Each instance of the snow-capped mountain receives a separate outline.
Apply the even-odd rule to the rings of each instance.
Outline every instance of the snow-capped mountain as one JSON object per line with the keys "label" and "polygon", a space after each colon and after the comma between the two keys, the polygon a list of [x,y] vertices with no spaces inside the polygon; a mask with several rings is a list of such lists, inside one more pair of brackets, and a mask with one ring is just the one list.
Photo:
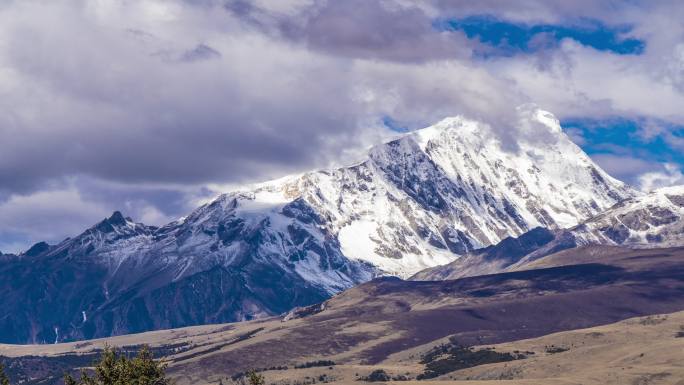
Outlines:
{"label": "snow-capped mountain", "polygon": [[517,148],[507,149],[491,126],[461,117],[450,118],[371,149],[367,160],[350,167],[314,172],[259,185],[243,193],[250,205],[284,204],[295,199],[305,202],[324,220],[322,226],[339,241],[343,254],[350,259],[367,261],[388,273],[406,277],[424,268],[450,262],[469,251],[495,244],[507,237],[519,235],[535,227],[562,228],[572,226],[637,193],[605,173],[563,133],[558,122],[550,113],[535,109],[521,109]]}
{"label": "snow-capped mountain", "polygon": [[[118,213],[76,237],[53,246],[41,243],[19,256],[1,256],[6,262],[0,265],[0,294],[6,294],[8,308],[17,310],[0,317],[0,342],[50,342],[204,323],[234,321],[284,312],[296,306],[310,305],[382,273],[406,277],[425,268],[451,262],[467,252],[497,243],[506,237],[520,235],[539,225],[553,229],[573,226],[638,193],[601,171],[562,131],[554,116],[538,109],[521,108],[520,121],[515,123],[517,143],[507,143],[495,127],[461,117],[448,118],[433,126],[404,135],[371,148],[366,159],[352,166],[311,172],[251,186],[222,195],[182,219],[159,228],[138,224]],[[17,289],[35,293],[25,302]]]}
{"label": "snow-capped mountain", "polygon": [[444,280],[523,269],[529,264],[543,257],[568,249],[580,246],[602,245],[623,246],[631,248],[675,247],[684,246],[684,186],[676,186],[656,190],[646,195],[628,199],[572,228],[552,231],[544,228],[536,228],[516,238],[510,237],[495,245],[472,252],[449,264],[426,269],[413,276],[413,280]]}
{"label": "snow-capped mountain", "polygon": [[644,247],[668,247],[684,245],[684,186],[675,186],[658,189],[644,196],[623,201],[609,210],[594,217],[573,229],[572,232],[580,244],[604,244],[626,246],[635,248]]}
{"label": "snow-capped mountain", "polygon": [[[265,215],[270,211],[267,207],[250,205],[251,200],[240,194],[229,194],[199,209],[183,220],[158,228],[135,223],[118,212],[76,237],[52,246],[41,242],[19,256],[3,255],[0,267],[0,294],[5,312],[0,316],[0,342],[23,343],[47,343],[201,324],[237,321],[283,313],[295,307],[321,302],[333,294],[370,279],[380,273],[376,268],[361,261],[349,260],[342,255],[337,240],[320,226],[321,219],[300,200],[295,200],[278,209],[282,216],[272,218],[252,214],[252,208]],[[286,233],[279,233],[273,227],[283,225]]]}

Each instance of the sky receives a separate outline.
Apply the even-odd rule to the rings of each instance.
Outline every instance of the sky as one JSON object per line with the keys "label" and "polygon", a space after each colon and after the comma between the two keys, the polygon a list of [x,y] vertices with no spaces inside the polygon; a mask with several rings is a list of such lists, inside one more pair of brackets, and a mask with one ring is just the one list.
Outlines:
{"label": "sky", "polygon": [[532,102],[556,115],[567,134],[610,174],[644,191],[684,182],[684,4],[674,0],[655,1],[441,0],[2,0],[0,4],[0,252],[18,252],[39,241],[57,242],[82,231],[116,210],[147,224],[160,225],[180,217],[214,195],[241,184],[262,181],[297,172],[345,164],[361,157],[366,148],[393,134],[417,129],[458,114],[488,122],[509,140],[516,106]]}

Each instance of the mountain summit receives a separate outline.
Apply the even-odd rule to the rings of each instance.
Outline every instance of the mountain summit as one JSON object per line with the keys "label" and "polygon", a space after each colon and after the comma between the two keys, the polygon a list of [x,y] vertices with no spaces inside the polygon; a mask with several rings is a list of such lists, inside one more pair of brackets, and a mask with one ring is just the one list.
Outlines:
{"label": "mountain summit", "polygon": [[638,193],[606,174],[564,134],[553,115],[537,109],[521,108],[519,121],[512,125],[517,143],[506,143],[495,127],[459,116],[373,147],[365,160],[349,167],[316,171],[256,185],[222,195],[183,218],[159,228],[138,224],[118,212],[80,235],[53,246],[43,245],[17,257],[2,256],[7,262],[0,265],[0,287],[7,312],[0,320],[0,342],[52,342],[206,323],[234,321],[281,313],[295,307],[319,302],[340,291],[382,274],[408,276],[424,268],[452,262],[461,255],[541,226],[553,229],[573,226]]}
{"label": "mountain summit", "polygon": [[[461,117],[448,118],[434,125],[372,148],[366,160],[350,167],[308,173],[254,186],[247,190],[222,196],[219,201],[238,197],[238,205],[249,207],[271,207],[269,218],[288,216],[282,209],[292,202],[301,202],[323,219],[322,226],[339,241],[341,250],[346,257],[369,262],[389,274],[406,277],[424,268],[446,263],[469,251],[495,244],[507,237],[520,235],[539,225],[553,229],[573,226],[638,193],[608,175],[563,133],[557,120],[548,112],[527,108],[521,110],[515,149],[500,140],[501,135],[489,125]],[[283,221],[271,220],[274,229]],[[286,229],[281,227],[278,231],[285,234]]]}

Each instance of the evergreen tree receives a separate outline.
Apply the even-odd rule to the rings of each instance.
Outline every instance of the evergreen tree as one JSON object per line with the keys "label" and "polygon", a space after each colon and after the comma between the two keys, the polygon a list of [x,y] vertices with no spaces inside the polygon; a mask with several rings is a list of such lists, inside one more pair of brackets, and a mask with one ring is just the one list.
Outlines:
{"label": "evergreen tree", "polygon": [[247,376],[249,385],[265,385],[265,380],[264,376],[257,373],[257,372],[253,370],[249,372]]}
{"label": "evergreen tree", "polygon": [[64,379],[65,385],[169,385],[170,381],[165,376],[165,371],[166,365],[160,363],[154,360],[151,353],[147,347],[144,347],[135,358],[131,359],[114,348],[109,347],[105,347],[99,362],[95,364],[95,372],[93,377],[89,376],[85,369],[81,371],[80,381],[76,381],[71,375],[66,374]]}
{"label": "evergreen tree", "polygon": [[66,374],[65,373],[64,380],[64,384],[67,385],[77,385],[77,383],[70,375]]}
{"label": "evergreen tree", "polygon": [[0,365],[0,385],[10,385],[9,379],[5,373],[3,364],[1,362]]}

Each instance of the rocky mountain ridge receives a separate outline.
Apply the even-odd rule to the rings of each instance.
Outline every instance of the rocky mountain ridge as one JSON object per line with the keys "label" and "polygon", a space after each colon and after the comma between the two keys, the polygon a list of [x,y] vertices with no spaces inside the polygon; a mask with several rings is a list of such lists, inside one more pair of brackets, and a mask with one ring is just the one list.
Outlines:
{"label": "rocky mountain ridge", "polygon": [[452,263],[427,269],[416,274],[411,278],[417,280],[444,280],[525,269],[539,259],[571,248],[595,245],[617,246],[637,249],[648,248],[678,247],[684,245],[684,186],[674,186],[656,190],[644,196],[624,200],[602,213],[568,229],[551,230],[544,228],[536,228],[516,238],[510,237],[498,244],[469,253]]}

